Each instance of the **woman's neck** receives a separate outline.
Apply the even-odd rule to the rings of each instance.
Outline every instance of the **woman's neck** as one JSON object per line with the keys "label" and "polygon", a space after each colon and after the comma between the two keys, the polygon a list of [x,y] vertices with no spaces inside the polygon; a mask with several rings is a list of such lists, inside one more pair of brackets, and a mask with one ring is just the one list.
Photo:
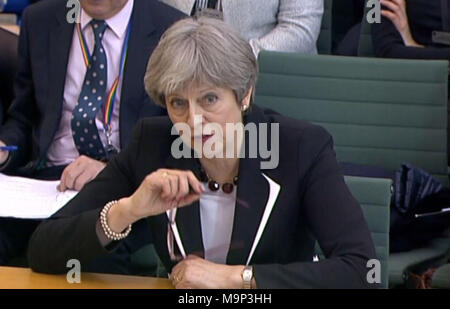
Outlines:
{"label": "woman's neck", "polygon": [[221,184],[228,182],[232,182],[233,178],[238,175],[239,167],[239,158],[223,158],[219,159],[217,158],[209,159],[205,158],[201,158],[200,161],[205,171],[210,178],[217,182]]}

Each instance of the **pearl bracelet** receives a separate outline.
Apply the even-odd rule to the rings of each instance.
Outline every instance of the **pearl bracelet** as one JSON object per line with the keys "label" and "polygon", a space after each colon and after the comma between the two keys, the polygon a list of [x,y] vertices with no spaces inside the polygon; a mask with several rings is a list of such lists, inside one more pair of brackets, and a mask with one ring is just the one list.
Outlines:
{"label": "pearl bracelet", "polygon": [[123,239],[127,237],[131,231],[131,224],[128,226],[126,230],[122,233],[117,233],[113,231],[112,231],[107,222],[107,214],[111,207],[118,203],[118,202],[119,201],[115,200],[107,203],[102,210],[100,214],[100,222],[103,230],[105,234],[109,240],[117,241]]}

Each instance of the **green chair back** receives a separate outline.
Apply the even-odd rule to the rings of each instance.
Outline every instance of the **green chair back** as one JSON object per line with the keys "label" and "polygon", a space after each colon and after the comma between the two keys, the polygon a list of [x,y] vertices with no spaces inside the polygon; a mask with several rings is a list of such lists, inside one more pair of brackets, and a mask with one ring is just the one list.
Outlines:
{"label": "green chair back", "polygon": [[[397,170],[403,162],[408,162],[428,172],[439,179],[447,187],[449,183],[447,172],[447,105],[448,61],[386,59],[321,55],[306,55],[294,53],[281,53],[264,51],[259,54],[260,73],[255,98],[256,104],[274,109],[282,114],[322,125],[333,135],[338,161],[379,166],[391,171]],[[389,258],[389,284],[394,285],[402,285],[407,278],[408,270],[422,263],[440,258],[449,252],[450,238],[444,237],[434,241],[428,246],[407,252],[391,254]]]}
{"label": "green chair back", "polygon": [[447,73],[447,61],[436,61],[400,60],[319,55],[305,55],[297,53],[285,53],[262,51],[259,56],[260,73],[256,91],[256,104],[271,108],[285,115],[319,124],[326,128],[333,135],[338,161],[376,165],[392,171],[398,169],[403,162],[408,162],[427,171],[440,179],[444,184],[448,184],[446,134],[447,122],[446,111],[448,74]]}
{"label": "green chair back", "polygon": [[372,178],[360,177],[354,177],[346,176],[345,181],[351,192],[360,204],[372,235],[372,238],[375,245],[377,259],[381,262],[381,286],[388,289],[389,271],[389,239],[390,217],[390,208],[392,181],[391,179]]}
{"label": "green chair back", "polygon": [[[346,176],[345,181],[352,194],[359,202],[373,239],[376,251],[376,256],[381,265],[381,288],[388,288],[389,284],[389,241],[390,219],[390,203],[392,191],[392,179],[373,178]],[[316,251],[319,255],[319,259],[326,259],[318,243],[316,243]]]}

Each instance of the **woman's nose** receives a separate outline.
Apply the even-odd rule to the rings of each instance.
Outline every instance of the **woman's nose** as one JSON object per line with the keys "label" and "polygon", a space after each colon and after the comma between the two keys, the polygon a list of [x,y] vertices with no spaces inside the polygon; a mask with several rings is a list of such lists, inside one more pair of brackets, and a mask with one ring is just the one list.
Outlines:
{"label": "woman's nose", "polygon": [[195,103],[194,104],[190,103],[189,106],[188,116],[187,123],[193,129],[200,126],[201,128],[201,124],[203,120],[203,115],[201,109],[197,107]]}

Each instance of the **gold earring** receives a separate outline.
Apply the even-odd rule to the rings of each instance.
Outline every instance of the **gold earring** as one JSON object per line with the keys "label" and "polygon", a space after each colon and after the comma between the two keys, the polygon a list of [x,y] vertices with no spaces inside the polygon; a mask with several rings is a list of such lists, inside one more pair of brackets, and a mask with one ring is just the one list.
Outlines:
{"label": "gold earring", "polygon": [[248,104],[244,104],[244,106],[243,104],[241,108],[243,112],[247,111],[247,110],[249,106]]}

